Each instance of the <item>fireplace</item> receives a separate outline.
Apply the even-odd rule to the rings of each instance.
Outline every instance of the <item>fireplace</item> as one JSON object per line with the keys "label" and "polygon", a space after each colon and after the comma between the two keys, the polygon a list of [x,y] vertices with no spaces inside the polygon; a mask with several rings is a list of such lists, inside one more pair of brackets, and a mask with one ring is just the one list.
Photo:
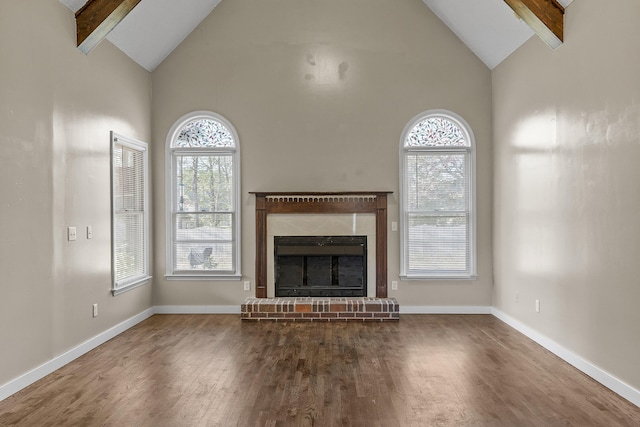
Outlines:
{"label": "fireplace", "polygon": [[[392,192],[386,191],[366,191],[362,192],[249,192],[256,197],[255,213],[256,217],[256,255],[255,266],[256,284],[255,289],[257,298],[267,298],[267,283],[273,276],[268,274],[269,269],[273,267],[273,262],[268,262],[270,254],[274,254],[273,250],[267,251],[268,246],[273,244],[273,239],[268,239],[267,217],[283,217],[289,215],[313,216],[320,215],[327,217],[349,215],[355,219],[361,215],[373,215],[374,227],[373,238],[370,242],[374,259],[369,261],[375,270],[369,276],[375,277],[369,281],[377,298],[387,298],[387,195]],[[299,235],[338,235],[341,233],[329,233],[319,232]],[[360,232],[349,235],[370,234]],[[283,234],[273,234],[274,237]]]}
{"label": "fireplace", "polygon": [[303,296],[320,297],[361,297],[366,296],[367,282],[367,236],[274,236],[275,287],[275,297]]}

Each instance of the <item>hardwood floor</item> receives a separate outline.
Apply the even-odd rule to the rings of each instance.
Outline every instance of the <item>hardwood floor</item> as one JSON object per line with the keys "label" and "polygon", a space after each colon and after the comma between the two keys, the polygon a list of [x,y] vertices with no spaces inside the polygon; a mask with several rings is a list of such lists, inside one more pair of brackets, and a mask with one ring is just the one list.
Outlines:
{"label": "hardwood floor", "polygon": [[0,426],[9,426],[439,426],[640,426],[640,409],[578,371],[494,317],[487,315],[403,315],[398,323],[310,323],[242,322],[238,315],[155,315],[68,365],[0,403]]}

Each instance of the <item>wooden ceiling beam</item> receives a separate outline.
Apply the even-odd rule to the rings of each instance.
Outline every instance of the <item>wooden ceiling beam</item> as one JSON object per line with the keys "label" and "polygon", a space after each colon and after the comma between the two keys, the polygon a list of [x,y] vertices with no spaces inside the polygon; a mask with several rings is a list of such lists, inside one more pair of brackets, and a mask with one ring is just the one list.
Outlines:
{"label": "wooden ceiling beam", "polygon": [[563,42],[563,27],[564,7],[555,0],[504,0],[514,11],[517,15],[531,27],[544,42],[554,49],[560,46]]}
{"label": "wooden ceiling beam", "polygon": [[77,42],[77,46],[83,53],[87,54],[103,39],[107,36],[109,32],[119,24],[126,16],[142,0],[89,0],[81,9],[76,12]]}

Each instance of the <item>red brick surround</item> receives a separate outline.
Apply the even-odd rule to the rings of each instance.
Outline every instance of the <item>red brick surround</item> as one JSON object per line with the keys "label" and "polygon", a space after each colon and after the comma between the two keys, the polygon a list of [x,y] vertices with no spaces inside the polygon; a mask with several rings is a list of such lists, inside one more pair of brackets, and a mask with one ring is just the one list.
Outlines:
{"label": "red brick surround", "polygon": [[350,297],[329,298],[309,297],[292,297],[290,298],[247,298],[241,306],[241,318],[244,320],[309,321],[399,321],[399,305],[394,298]]}

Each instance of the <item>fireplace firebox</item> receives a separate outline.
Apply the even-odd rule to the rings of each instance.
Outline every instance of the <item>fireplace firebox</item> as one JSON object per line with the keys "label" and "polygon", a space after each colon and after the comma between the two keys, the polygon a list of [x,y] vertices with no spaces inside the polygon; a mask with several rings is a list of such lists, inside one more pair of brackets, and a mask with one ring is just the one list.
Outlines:
{"label": "fireplace firebox", "polygon": [[275,288],[275,297],[281,297],[302,296],[307,297],[361,297],[366,296],[367,283],[367,236],[274,236]]}

